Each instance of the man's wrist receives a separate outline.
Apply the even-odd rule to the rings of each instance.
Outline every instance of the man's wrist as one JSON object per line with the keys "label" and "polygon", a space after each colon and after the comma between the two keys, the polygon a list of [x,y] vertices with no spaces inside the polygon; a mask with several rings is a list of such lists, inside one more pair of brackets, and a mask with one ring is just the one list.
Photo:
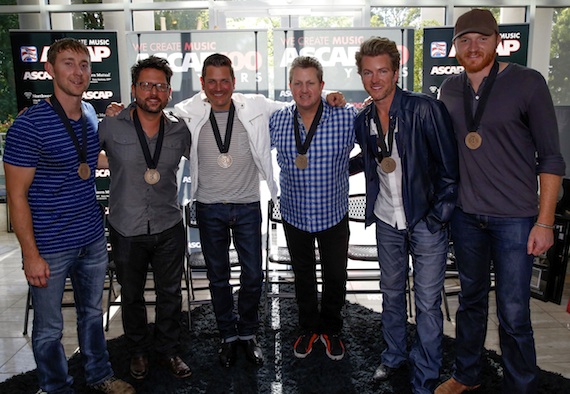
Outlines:
{"label": "man's wrist", "polygon": [[555,229],[555,226],[553,225],[548,225],[543,223],[537,222],[535,222],[535,226],[536,226],[544,228],[551,229],[551,230]]}

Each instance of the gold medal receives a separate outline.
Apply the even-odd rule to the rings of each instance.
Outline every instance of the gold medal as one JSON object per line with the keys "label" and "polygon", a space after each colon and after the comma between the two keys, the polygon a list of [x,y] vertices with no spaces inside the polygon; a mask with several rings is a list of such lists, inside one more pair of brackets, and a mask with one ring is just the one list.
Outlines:
{"label": "gold medal", "polygon": [[90,178],[91,171],[89,165],[86,163],[80,163],[77,172],[79,176],[82,180],[86,180]]}
{"label": "gold medal", "polygon": [[396,170],[396,162],[393,158],[389,157],[384,157],[386,158],[383,158],[380,164],[382,170],[386,173],[390,173]]}
{"label": "gold medal", "polygon": [[144,174],[144,179],[147,184],[153,185],[159,182],[160,178],[160,173],[155,169],[147,169]]}
{"label": "gold medal", "polygon": [[465,143],[468,148],[472,150],[476,150],[480,147],[482,143],[482,139],[481,135],[476,132],[470,132],[466,135],[465,139]]}
{"label": "gold medal", "polygon": [[296,156],[295,160],[295,164],[298,169],[306,169],[308,166],[308,159],[307,155],[302,155],[300,154]]}
{"label": "gold medal", "polygon": [[221,168],[225,168],[225,169],[229,168],[232,164],[233,163],[233,159],[232,156],[226,153],[223,153],[219,155],[217,159],[217,163]]}

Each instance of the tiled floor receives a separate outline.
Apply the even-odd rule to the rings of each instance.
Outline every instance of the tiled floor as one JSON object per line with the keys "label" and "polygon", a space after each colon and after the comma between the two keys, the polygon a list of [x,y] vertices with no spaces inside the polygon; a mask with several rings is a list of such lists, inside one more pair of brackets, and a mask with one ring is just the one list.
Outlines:
{"label": "tiled floor", "polygon": [[[27,286],[21,267],[20,252],[16,238],[12,233],[0,232],[0,381],[3,381],[15,374],[34,369],[35,365],[32,353],[29,334],[22,336]],[[539,366],[543,369],[558,372],[570,379],[570,314],[566,312],[566,303],[570,296],[570,276],[569,274],[563,298],[563,306],[532,299],[532,312]],[[77,347],[75,324],[75,316],[73,308],[64,308],[65,328],[63,340],[67,354],[71,356]],[[490,316],[486,347],[492,349],[498,350],[498,332],[497,319],[493,307]],[[379,295],[349,295],[349,301],[360,303],[375,310],[380,310],[381,301]],[[111,320],[110,331],[106,334],[109,339],[122,334],[120,314],[115,314]],[[454,322],[453,317],[451,322],[445,321],[444,328],[447,335],[454,336]],[[452,315],[457,307],[457,296],[448,298]],[[148,308],[151,318],[153,308]],[[353,281],[349,286],[355,286]],[[494,304],[493,298],[490,305]]]}

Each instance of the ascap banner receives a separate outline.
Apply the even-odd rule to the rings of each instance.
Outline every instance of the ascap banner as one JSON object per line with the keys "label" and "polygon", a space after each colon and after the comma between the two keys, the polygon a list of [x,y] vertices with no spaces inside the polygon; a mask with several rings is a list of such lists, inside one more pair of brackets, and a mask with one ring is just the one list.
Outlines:
{"label": "ascap banner", "polygon": [[289,66],[297,56],[311,56],[317,58],[323,66],[324,74],[325,89],[342,91],[348,102],[359,106],[368,95],[364,90],[355,63],[355,55],[358,51],[361,43],[372,36],[379,36],[388,38],[396,43],[401,55],[401,63],[399,87],[413,91],[414,29],[402,28],[376,28],[354,29],[347,29],[274,30],[274,72],[275,100],[291,101],[288,79]]}
{"label": "ascap banner", "polygon": [[201,90],[200,77],[204,60],[213,53],[222,53],[229,57],[232,61],[236,79],[236,91],[243,93],[258,93],[267,95],[268,91],[267,38],[267,32],[254,30],[225,30],[223,31],[153,32],[131,33],[127,35],[127,42],[129,67],[137,61],[153,55],[167,59],[174,73],[171,82],[173,92],[172,103],[177,103],[192,96]]}
{"label": "ascap banner", "polygon": [[[423,59],[423,81],[422,92],[436,97],[440,86],[448,76],[461,73],[464,69],[457,61],[455,54],[455,48],[452,43],[453,33],[453,27],[424,28]],[[528,53],[529,29],[529,24],[504,24],[499,26],[499,30],[502,40],[497,49],[497,60],[516,63],[526,66]]]}
{"label": "ascap banner", "polygon": [[53,92],[53,84],[51,76],[44,70],[44,64],[47,60],[47,52],[50,45],[55,41],[67,37],[75,38],[83,42],[88,48],[90,54],[92,73],[89,89],[83,95],[83,99],[93,105],[99,118],[103,116],[107,105],[114,101],[121,102],[118,58],[117,47],[117,32],[94,30],[92,31],[10,31],[17,97],[18,110],[32,105],[50,96]]}

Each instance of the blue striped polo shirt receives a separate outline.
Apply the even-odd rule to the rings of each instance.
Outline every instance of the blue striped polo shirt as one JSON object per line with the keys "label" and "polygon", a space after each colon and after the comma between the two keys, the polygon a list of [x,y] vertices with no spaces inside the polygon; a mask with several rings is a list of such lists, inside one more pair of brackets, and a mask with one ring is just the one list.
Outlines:
{"label": "blue striped polo shirt", "polygon": [[[46,101],[42,100],[17,117],[7,134],[3,162],[20,167],[36,167],[35,175],[29,189],[28,200],[31,209],[35,240],[40,254],[50,254],[88,245],[103,236],[102,215],[96,199],[94,177],[98,154],[100,150],[97,132],[97,119],[94,109],[90,104],[82,103],[83,111],[87,121],[87,130],[88,152],[87,161],[91,169],[91,177],[87,180],[82,180],[77,173],[79,162],[77,151],[65,127],[53,109]],[[78,141],[82,144],[82,122],[70,120]]]}

